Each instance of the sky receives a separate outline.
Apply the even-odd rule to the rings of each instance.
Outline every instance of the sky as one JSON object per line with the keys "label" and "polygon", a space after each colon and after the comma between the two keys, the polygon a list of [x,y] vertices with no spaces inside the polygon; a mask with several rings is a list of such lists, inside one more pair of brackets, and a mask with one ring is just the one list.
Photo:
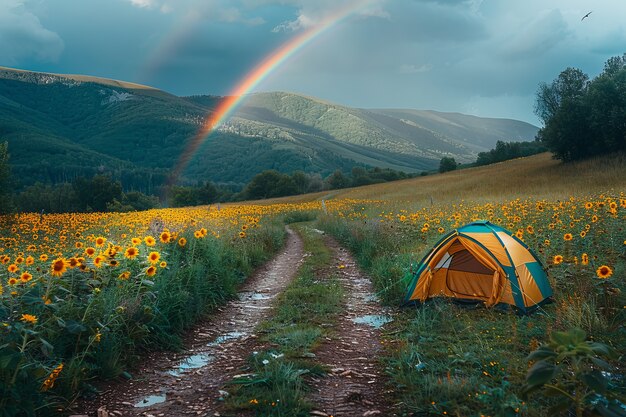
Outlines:
{"label": "sky", "polygon": [[551,82],[566,67],[580,68],[592,77],[598,74],[608,58],[626,53],[626,1],[622,0],[310,0],[0,0],[0,66],[47,72],[93,75],[150,85],[178,95],[227,95],[261,60],[290,39],[322,22],[344,5],[359,2],[353,13],[331,26],[280,64],[252,91],[287,91],[301,93],[344,105],[363,108],[408,108],[458,112],[487,117],[513,118],[540,125],[532,111],[539,82]]}

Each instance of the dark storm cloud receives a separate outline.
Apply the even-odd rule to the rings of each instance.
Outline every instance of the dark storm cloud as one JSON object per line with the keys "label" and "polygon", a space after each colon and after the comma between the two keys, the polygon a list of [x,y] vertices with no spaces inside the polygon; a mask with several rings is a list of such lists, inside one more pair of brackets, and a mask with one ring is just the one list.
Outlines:
{"label": "dark storm cloud", "polygon": [[[370,0],[353,14],[294,54],[259,86],[257,90],[292,90],[357,107],[408,107],[467,112],[484,116],[512,117],[537,122],[532,112],[534,96],[538,83],[553,80],[566,66],[578,67],[592,76],[599,72],[606,58],[626,52],[625,2],[618,0],[599,0],[591,7],[588,0],[529,0],[522,2],[499,0]],[[89,0],[0,0],[0,64],[42,71],[90,74],[149,84],[177,94],[225,94],[266,55],[296,34],[320,21],[351,0]],[[592,9],[594,13],[581,22],[580,18]]]}

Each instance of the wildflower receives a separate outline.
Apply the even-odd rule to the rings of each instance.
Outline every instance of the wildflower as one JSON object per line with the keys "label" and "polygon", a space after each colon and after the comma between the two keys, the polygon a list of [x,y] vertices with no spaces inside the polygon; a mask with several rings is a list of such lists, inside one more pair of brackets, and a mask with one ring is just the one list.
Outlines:
{"label": "wildflower", "polygon": [[135,247],[130,247],[128,248],[127,248],[124,254],[124,256],[128,259],[134,259],[139,253],[138,249]]}
{"label": "wildflower", "polygon": [[585,232],[584,230],[580,232],[580,237],[583,238],[586,236],[586,230]]}
{"label": "wildflower", "polygon": [[197,239],[199,239],[203,237],[200,231],[195,231],[194,233],[194,237]]}
{"label": "wildflower", "polygon": [[83,247],[83,243],[81,242],[76,242],[75,244],[75,248],[79,249]]}
{"label": "wildflower", "polygon": [[159,261],[160,257],[160,256],[159,252],[154,251],[150,253],[147,258],[148,260],[151,264],[155,264]]}
{"label": "wildflower", "polygon": [[187,240],[183,237],[181,237],[178,241],[178,245],[181,247],[183,247],[187,244]]}
{"label": "wildflower", "polygon": [[593,207],[593,203],[589,202],[586,202],[585,205],[585,209],[589,209],[588,210],[592,208]]}
{"label": "wildflower", "polygon": [[27,272],[23,272],[20,277],[20,280],[25,283],[25,282],[29,282],[32,278],[32,276],[31,274]]}
{"label": "wildflower", "polygon": [[102,267],[102,263],[105,259],[106,258],[100,255],[93,259],[94,265],[95,266],[98,268]]}
{"label": "wildflower", "polygon": [[89,257],[92,257],[95,253],[96,252],[94,248],[93,247],[89,247],[85,249],[85,255]]}
{"label": "wildflower", "polygon": [[102,237],[97,237],[95,241],[95,243],[97,247],[102,247],[106,241],[106,238]]}
{"label": "wildflower", "polygon": [[8,272],[13,273],[17,272],[19,269],[17,265],[16,264],[12,264],[7,268]]}
{"label": "wildflower", "polygon": [[571,233],[567,233],[565,234],[564,235],[564,240],[567,241],[571,241],[573,237]]}
{"label": "wildflower", "polygon": [[155,237],[150,236],[146,236],[144,239],[145,244],[148,246],[154,246],[156,242],[154,238]]}
{"label": "wildflower", "polygon": [[581,256],[581,261],[582,265],[588,265],[589,261],[589,258],[587,253],[583,253]]}
{"label": "wildflower", "polygon": [[201,227],[200,232],[202,236],[203,237],[207,236],[207,232],[208,233],[206,228],[202,228]]}
{"label": "wildflower", "polygon": [[246,237],[246,233],[244,231],[240,231],[238,235],[239,235],[239,237],[243,239],[244,238]]}
{"label": "wildflower", "polygon": [[166,268],[167,266],[167,262],[165,261],[161,261],[159,265],[162,268]]}
{"label": "wildflower", "polygon": [[63,368],[63,363],[62,363],[55,368],[44,382],[41,388],[42,391],[46,391],[52,388],[53,387],[56,380],[61,372]]}
{"label": "wildflower", "polygon": [[160,234],[160,241],[163,243],[169,243],[170,238],[170,234],[166,231],[165,231]]}
{"label": "wildflower", "polygon": [[28,265],[32,265],[34,262],[34,258],[32,256],[28,256],[25,260],[25,264]]}
{"label": "wildflower", "polygon": [[605,279],[610,277],[613,273],[612,269],[610,267],[606,265],[601,265],[596,271],[597,276],[602,279]]}
{"label": "wildflower", "polygon": [[156,274],[157,270],[157,268],[153,265],[149,267],[148,267],[146,271],[146,275],[149,276],[154,276]]}
{"label": "wildflower", "polygon": [[24,258],[20,256],[19,256],[15,259],[15,263],[18,264],[22,264],[20,263],[24,262]]}
{"label": "wildflower", "polygon": [[555,255],[553,259],[553,263],[556,265],[557,265],[563,262],[563,256],[561,255]]}
{"label": "wildflower", "polygon": [[51,273],[53,276],[60,277],[66,272],[67,268],[68,265],[66,260],[62,258],[57,258],[56,260],[52,262],[51,267]]}
{"label": "wildflower", "polygon": [[101,335],[102,336],[100,332],[97,332],[94,336],[94,343],[99,343],[101,339]]}
{"label": "wildflower", "polygon": [[132,244],[136,246],[140,244],[141,244],[142,240],[139,238],[136,237],[131,239]]}
{"label": "wildflower", "polygon": [[528,225],[526,229],[529,234],[533,234],[534,233],[534,229],[532,225]]}
{"label": "wildflower", "polygon": [[38,319],[37,318],[35,315],[27,314],[22,314],[21,319],[22,321],[33,324],[36,324]]}
{"label": "wildflower", "polygon": [[126,271],[122,273],[118,276],[119,281],[120,280],[128,280],[130,276],[130,272],[128,271]]}
{"label": "wildflower", "polygon": [[7,282],[9,286],[13,286],[17,284],[18,280],[14,277],[10,277]]}

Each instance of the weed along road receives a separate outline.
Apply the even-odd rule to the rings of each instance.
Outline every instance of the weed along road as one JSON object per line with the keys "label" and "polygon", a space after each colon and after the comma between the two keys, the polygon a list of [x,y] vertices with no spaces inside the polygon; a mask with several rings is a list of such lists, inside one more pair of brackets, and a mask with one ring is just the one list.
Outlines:
{"label": "weed along road", "polygon": [[303,415],[344,417],[361,416],[391,416],[388,393],[382,369],[377,360],[381,352],[381,327],[392,319],[384,312],[372,290],[371,282],[360,271],[351,255],[334,240],[306,224],[297,224],[287,229],[288,237],[284,249],[251,277],[239,292],[239,298],[222,307],[218,313],[196,327],[188,334],[185,352],[176,354],[154,353],[135,371],[132,380],[111,385],[95,400],[82,403],[80,413],[92,416],[171,416],[188,415],[211,416],[299,416]]}
{"label": "weed along road", "polygon": [[110,387],[94,401],[81,403],[83,410],[74,414],[121,416],[146,416],[213,415],[216,405],[225,393],[220,391],[224,382],[236,375],[257,344],[255,328],[271,311],[270,304],[295,275],[303,258],[303,242],[294,231],[287,229],[288,235],[283,251],[254,274],[241,289],[238,300],[230,301],[214,315],[201,323],[190,332],[184,353],[175,354],[160,352],[150,355],[134,374],[131,381],[120,383]]}

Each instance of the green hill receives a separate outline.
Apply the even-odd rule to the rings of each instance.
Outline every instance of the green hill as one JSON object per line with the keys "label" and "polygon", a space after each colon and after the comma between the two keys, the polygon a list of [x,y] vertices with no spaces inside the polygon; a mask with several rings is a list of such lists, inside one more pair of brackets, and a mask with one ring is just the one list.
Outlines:
{"label": "green hill", "polygon": [[[8,140],[13,174],[22,186],[38,181],[49,183],[70,180],[79,175],[90,175],[100,172],[111,172],[123,182],[125,188],[151,192],[164,181],[186,145],[221,98],[214,96],[179,97],[154,88],[126,82],[85,76],[59,75],[0,68],[0,139]],[[477,152],[491,149],[497,140],[532,140],[537,128],[518,121],[480,118],[462,115],[408,110],[367,110],[350,108],[299,95],[286,93],[260,93],[250,95],[232,118],[209,137],[189,165],[180,181],[191,182],[209,179],[219,183],[245,183],[261,170],[274,169],[284,172],[300,170],[325,176],[337,169],[347,171],[356,165],[377,166],[410,172],[434,169],[442,156],[454,156],[461,161],[474,160]]]}

